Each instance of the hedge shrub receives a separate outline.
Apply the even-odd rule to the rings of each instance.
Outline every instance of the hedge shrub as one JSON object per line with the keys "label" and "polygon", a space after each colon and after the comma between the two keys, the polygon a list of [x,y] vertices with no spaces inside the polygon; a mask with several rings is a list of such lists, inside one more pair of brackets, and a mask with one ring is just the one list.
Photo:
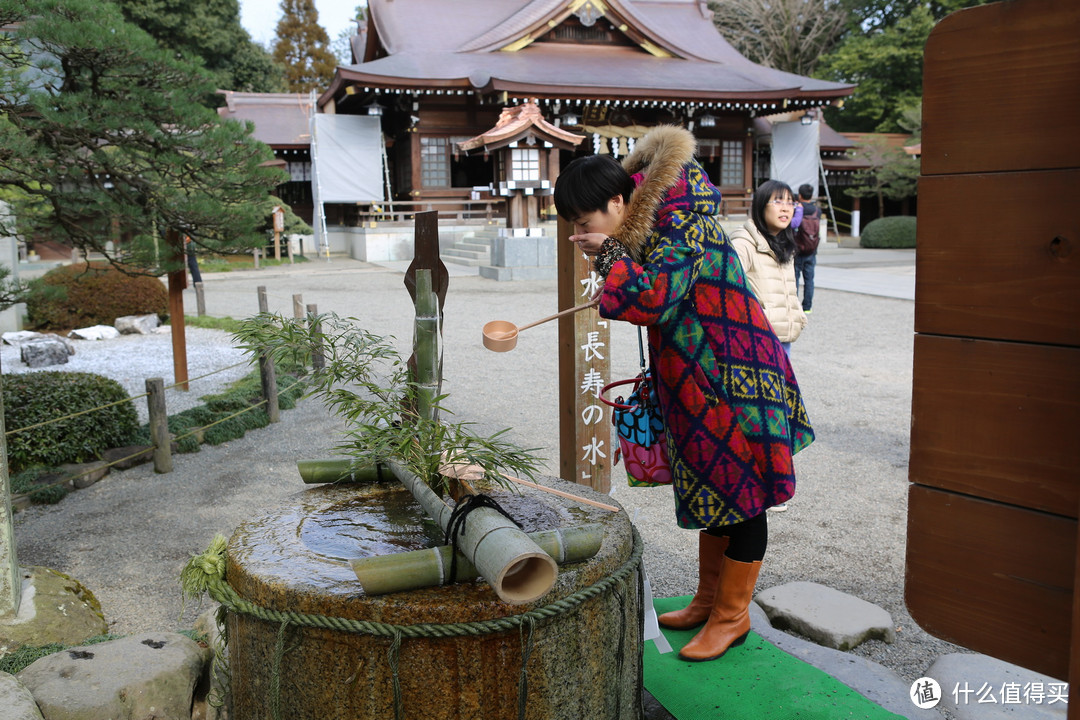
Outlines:
{"label": "hedge shrub", "polygon": [[39,329],[63,330],[101,324],[112,325],[118,316],[156,314],[163,319],[168,315],[168,291],[161,281],[153,277],[128,275],[112,267],[103,267],[79,263],[56,268],[32,283],[43,288],[60,288],[63,292],[31,295],[27,303],[27,313],[30,326]]}
{"label": "hedge shrub", "polygon": [[916,216],[890,216],[876,219],[867,224],[863,229],[860,241],[860,247],[867,248],[916,248]]}
{"label": "hedge shrub", "polygon": [[[170,432],[178,441],[178,453],[199,452],[199,439],[190,431],[206,427],[201,439],[208,444],[215,445],[243,437],[248,430],[266,427],[269,423],[269,418],[265,410],[260,407],[232,417],[228,417],[262,402],[260,377],[257,370],[234,383],[223,393],[206,395],[201,398],[205,404],[168,416],[168,427]],[[279,394],[279,410],[294,409],[297,400],[302,397],[307,383],[297,383],[297,377],[283,373],[276,377]],[[137,441],[142,444],[151,444],[148,425],[143,425],[139,430]]]}
{"label": "hedge shrub", "polygon": [[124,400],[113,406],[8,436],[7,442],[10,470],[15,472],[35,466],[56,467],[65,463],[84,462],[97,458],[102,451],[131,444],[136,436],[139,426],[136,410],[124,388],[114,380],[93,373],[39,371],[3,376],[4,422],[8,432],[77,412]]}

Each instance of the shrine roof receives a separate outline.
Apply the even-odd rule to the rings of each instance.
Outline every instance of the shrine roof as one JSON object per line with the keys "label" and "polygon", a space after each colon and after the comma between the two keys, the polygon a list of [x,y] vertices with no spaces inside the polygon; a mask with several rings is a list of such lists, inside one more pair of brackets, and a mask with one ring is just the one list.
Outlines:
{"label": "shrine roof", "polygon": [[[447,88],[472,92],[506,91],[524,97],[530,93],[571,98],[597,96],[616,98],[676,98],[680,100],[808,99],[820,104],[850,94],[854,86],[794,75],[752,63],[732,47],[715,28],[704,2],[695,0],[455,0],[451,13],[445,0],[370,0],[366,62],[339,67],[330,89],[320,98],[320,105],[341,92],[342,86],[356,84],[412,90]],[[604,45],[553,40],[553,29],[587,11],[596,13],[595,21],[621,40]]]}
{"label": "shrine roof", "polygon": [[404,52],[357,65],[338,67],[337,79],[356,84],[406,88],[442,87],[467,90],[533,92],[565,97],[602,95],[616,97],[662,98],[666,97],[715,99],[744,98],[834,97],[846,94],[849,86],[797,76],[748,63],[719,67],[714,62],[675,58],[657,58],[630,47],[575,46],[571,55],[562,44],[545,43],[543,47],[531,47],[515,53],[488,53],[481,58],[469,53]]}
{"label": "shrine roof", "polygon": [[584,140],[585,136],[564,130],[549,123],[544,119],[540,109],[535,103],[528,102],[523,105],[505,108],[494,127],[471,139],[458,143],[461,150],[466,151],[481,148],[491,150],[508,145],[519,139],[531,136],[565,149],[572,149]]}

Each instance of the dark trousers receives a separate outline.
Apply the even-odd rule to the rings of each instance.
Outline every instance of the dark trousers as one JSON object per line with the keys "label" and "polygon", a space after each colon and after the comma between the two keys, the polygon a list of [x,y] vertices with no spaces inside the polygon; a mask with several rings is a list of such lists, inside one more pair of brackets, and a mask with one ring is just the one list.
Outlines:
{"label": "dark trousers", "polygon": [[797,289],[802,281],[803,287],[802,309],[807,311],[812,309],[812,305],[814,290],[814,276],[816,264],[816,253],[805,256],[796,256],[794,260],[794,264],[796,284]]}
{"label": "dark trousers", "polygon": [[190,248],[186,254],[188,267],[192,277],[192,282],[195,283],[202,282],[201,275],[196,256],[193,250]]}
{"label": "dark trousers", "polygon": [[768,530],[766,512],[742,522],[726,526],[705,529],[705,533],[718,537],[729,536],[729,545],[724,555],[739,562],[749,563],[763,560],[766,551],[768,542]]}

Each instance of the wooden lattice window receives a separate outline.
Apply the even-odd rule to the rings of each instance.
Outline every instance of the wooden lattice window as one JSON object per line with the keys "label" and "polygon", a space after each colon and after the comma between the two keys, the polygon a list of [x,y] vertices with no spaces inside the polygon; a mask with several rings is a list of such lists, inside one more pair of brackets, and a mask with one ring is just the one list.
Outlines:
{"label": "wooden lattice window", "polygon": [[421,185],[425,187],[450,187],[450,158],[448,137],[422,136],[420,140],[420,153]]}
{"label": "wooden lattice window", "polygon": [[742,187],[744,183],[744,143],[740,140],[722,140],[721,145],[720,185],[727,187]]}
{"label": "wooden lattice window", "polygon": [[540,162],[539,149],[533,148],[512,148],[511,155],[510,179],[516,181],[537,181],[541,180],[540,171]]}

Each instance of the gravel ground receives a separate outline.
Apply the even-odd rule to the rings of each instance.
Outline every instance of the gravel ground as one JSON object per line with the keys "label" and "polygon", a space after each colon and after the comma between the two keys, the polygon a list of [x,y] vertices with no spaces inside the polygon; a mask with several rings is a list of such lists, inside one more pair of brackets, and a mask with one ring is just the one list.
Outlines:
{"label": "gravel ground", "polygon": [[141,424],[147,422],[148,413],[146,401],[140,397],[146,393],[145,379],[157,377],[163,378],[166,386],[166,406],[170,415],[198,405],[203,395],[214,393],[249,373],[252,367],[243,351],[231,346],[229,334],[224,331],[200,328],[186,328],[186,338],[189,386],[188,391],[170,387],[174,384],[174,376],[171,334],[166,327],[164,332],[147,335],[128,334],[109,340],[72,340],[76,351],[65,364],[31,369],[21,362],[19,348],[5,344],[0,347],[0,361],[5,374],[44,371],[99,373],[116,381],[135,399],[134,404]]}
{"label": "gravel ground", "polygon": [[[810,325],[793,349],[793,361],[818,439],[796,458],[799,487],[787,513],[770,513],[770,543],[758,589],[798,580],[819,582],[874,603],[891,613],[898,631],[896,644],[871,641],[852,651],[889,667],[910,683],[921,675],[939,654],[963,650],[923,633],[905,610],[903,592],[913,314],[913,302],[818,289]],[[300,489],[294,461],[329,454],[343,426],[316,402],[309,399],[282,415],[282,422],[221,446],[177,457],[173,474],[157,477],[147,465],[115,475],[52,506],[33,507],[16,515],[15,530],[20,564],[49,566],[80,578],[101,600],[113,633],[188,627],[197,612],[191,607],[182,612],[177,577],[189,554],[204,550],[214,532],[229,534],[236,525]],[[498,283],[474,277],[452,277],[446,303],[444,378],[456,419],[475,421],[482,432],[510,426],[519,443],[540,448],[550,474],[556,472],[558,455],[556,323],[542,324],[523,333],[514,352],[495,354],[482,349],[480,327],[489,319],[506,319],[520,324],[556,311],[554,281]],[[370,331],[395,335],[404,347],[411,336],[411,305],[399,274],[352,260],[288,271],[205,276],[208,313],[242,317],[256,312],[256,286],[269,286],[271,311],[291,314],[291,294],[302,293],[304,302],[354,318]],[[620,468],[615,468],[612,496],[630,512],[646,541],[646,565],[657,597],[693,592],[696,581],[696,533],[675,529],[670,489],[628,489]],[[637,339],[632,329],[615,324],[610,351],[613,377],[631,377],[637,373]],[[132,351],[96,370],[108,375],[124,365],[123,360],[149,354]],[[82,354],[88,360],[103,344]],[[226,365],[230,355],[208,365]],[[169,368],[153,371],[169,378]]]}

